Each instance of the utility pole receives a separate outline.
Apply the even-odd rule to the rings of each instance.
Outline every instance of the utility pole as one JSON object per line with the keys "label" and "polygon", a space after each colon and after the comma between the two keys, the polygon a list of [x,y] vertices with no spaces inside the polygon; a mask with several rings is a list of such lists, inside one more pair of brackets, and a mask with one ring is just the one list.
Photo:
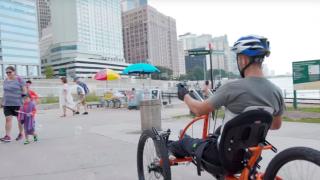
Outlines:
{"label": "utility pole", "polygon": [[209,43],[209,47],[210,55],[209,53],[210,59],[210,72],[211,84],[211,88],[213,91],[213,73],[212,58],[212,47],[211,43]]}

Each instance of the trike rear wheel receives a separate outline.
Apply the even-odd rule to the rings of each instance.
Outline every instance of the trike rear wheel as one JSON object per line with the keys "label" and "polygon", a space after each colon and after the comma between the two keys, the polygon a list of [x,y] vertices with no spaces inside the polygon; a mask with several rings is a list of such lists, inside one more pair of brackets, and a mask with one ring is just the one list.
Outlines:
{"label": "trike rear wheel", "polygon": [[171,172],[168,155],[168,151],[164,141],[159,135],[157,136],[150,130],[145,130],[141,135],[138,145],[137,158],[137,164],[138,176],[139,180],[151,180],[156,179],[167,180],[171,180]]}
{"label": "trike rear wheel", "polygon": [[285,150],[281,152],[273,158],[267,168],[265,173],[264,180],[316,180],[320,179],[320,151],[305,147],[294,147]]}

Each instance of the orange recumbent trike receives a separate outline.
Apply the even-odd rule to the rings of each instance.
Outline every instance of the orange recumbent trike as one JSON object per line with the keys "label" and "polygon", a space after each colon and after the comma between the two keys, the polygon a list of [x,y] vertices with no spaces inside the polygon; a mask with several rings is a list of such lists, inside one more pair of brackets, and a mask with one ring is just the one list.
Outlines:
{"label": "orange recumbent trike", "polygon": [[[265,139],[273,119],[269,112],[260,109],[256,109],[245,112],[225,123],[221,135],[219,135],[218,148],[220,161],[218,165],[212,164],[195,156],[189,157],[169,159],[167,145],[170,133],[170,130],[159,132],[155,129],[149,130],[145,130],[141,135],[138,146],[137,157],[137,162],[138,176],[139,180],[145,180],[158,179],[171,180],[171,167],[190,162],[197,166],[198,173],[200,176],[200,171],[204,170],[213,175],[216,179],[223,180],[286,180],[290,179],[305,180],[320,180],[320,151],[304,147],[296,147],[287,149],[275,156],[269,164],[265,173],[258,172],[260,159],[262,159],[261,154],[263,150],[271,150],[277,152],[276,148],[269,143]],[[179,138],[182,139],[189,128],[196,122],[203,120],[202,139],[208,139],[213,135],[208,133],[209,129],[209,115],[194,118],[184,129]]]}

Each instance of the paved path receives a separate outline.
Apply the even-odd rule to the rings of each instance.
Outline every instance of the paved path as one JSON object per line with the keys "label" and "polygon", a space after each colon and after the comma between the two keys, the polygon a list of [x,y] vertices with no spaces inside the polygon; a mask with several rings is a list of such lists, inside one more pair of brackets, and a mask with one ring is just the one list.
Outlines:
{"label": "paved path", "polygon": [[[22,142],[13,142],[8,144],[0,143],[0,180],[99,180],[104,180],[108,179],[117,180],[130,180],[137,179],[136,168],[136,151],[140,127],[140,116],[139,111],[100,109],[96,109],[91,111],[88,116],[71,116],[64,119],[59,118],[60,112],[57,110],[40,111],[37,120],[37,125],[40,137],[40,142],[27,145],[23,145]],[[277,147],[281,150],[288,147],[302,145],[320,149],[320,124],[284,123],[282,130],[270,133],[269,140]],[[163,128],[171,128],[173,132],[172,137],[177,137],[177,132],[187,123],[188,119],[173,119],[170,117],[188,113],[186,107],[181,105],[174,108],[168,108],[163,111]],[[189,165],[190,166],[173,167],[173,176],[175,180],[208,179],[214,179],[209,175],[204,173],[202,177],[197,177],[195,166]],[[266,153],[263,165],[267,163],[274,154],[270,153]],[[1,117],[0,134],[3,135],[3,117]],[[194,134],[197,134],[197,127],[194,127]]]}

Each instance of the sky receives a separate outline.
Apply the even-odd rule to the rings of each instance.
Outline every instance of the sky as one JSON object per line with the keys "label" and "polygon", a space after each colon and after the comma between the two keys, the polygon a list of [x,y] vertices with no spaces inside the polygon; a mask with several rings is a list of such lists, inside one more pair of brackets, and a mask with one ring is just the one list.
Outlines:
{"label": "sky", "polygon": [[149,0],[149,4],[161,12],[176,19],[178,36],[179,35],[189,32],[197,34],[211,34],[215,36],[227,35],[230,47],[241,36],[254,34],[267,37],[270,41],[271,55],[265,60],[270,70],[274,70],[277,75],[284,74],[288,72],[292,73],[292,61],[299,61],[320,59],[320,1],[314,0],[271,0],[267,1],[257,0]]}

